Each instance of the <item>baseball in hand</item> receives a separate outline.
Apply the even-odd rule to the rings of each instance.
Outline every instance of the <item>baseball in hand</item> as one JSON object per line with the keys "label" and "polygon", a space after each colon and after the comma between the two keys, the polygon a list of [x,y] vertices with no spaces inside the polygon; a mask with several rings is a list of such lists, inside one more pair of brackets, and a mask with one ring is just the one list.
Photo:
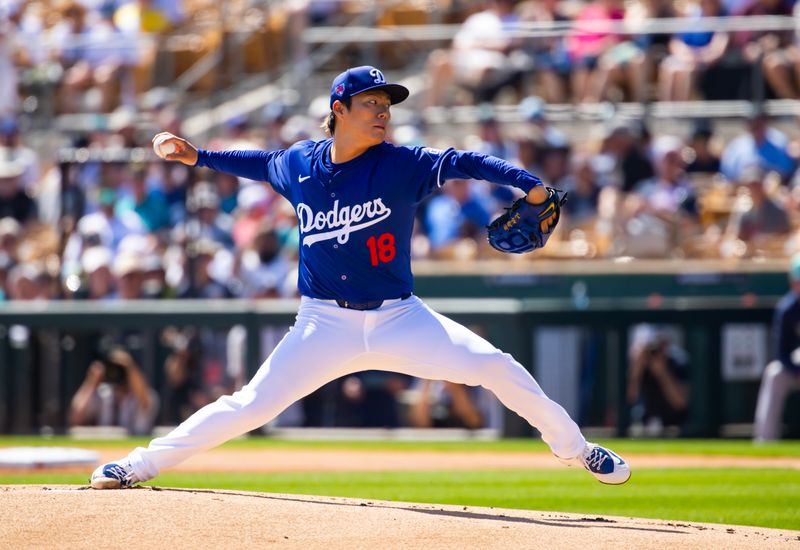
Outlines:
{"label": "baseball in hand", "polygon": [[153,148],[156,155],[163,159],[165,159],[167,155],[174,153],[176,151],[176,147],[174,143],[165,143],[166,140],[170,139],[171,136],[163,136],[156,140],[153,144]]}

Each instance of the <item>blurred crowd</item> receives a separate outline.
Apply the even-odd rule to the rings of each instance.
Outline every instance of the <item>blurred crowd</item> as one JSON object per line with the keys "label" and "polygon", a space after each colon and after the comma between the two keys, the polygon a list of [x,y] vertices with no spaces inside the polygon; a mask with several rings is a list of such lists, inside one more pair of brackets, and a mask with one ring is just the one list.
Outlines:
{"label": "blurred crowd", "polygon": [[5,115],[23,110],[29,112],[40,110],[59,113],[92,112],[108,112],[120,105],[135,106],[138,94],[148,87],[151,77],[146,72],[152,68],[157,51],[157,37],[182,23],[185,17],[181,1],[75,0],[44,1],[8,0],[0,3],[0,114]]}
{"label": "blurred crowd", "polygon": [[[149,134],[126,122],[115,132],[99,131],[78,137],[59,163],[48,163],[25,144],[15,120],[6,120],[0,127],[0,294],[5,299],[265,298],[296,296],[297,221],[291,206],[266,184],[160,161],[149,150]],[[787,257],[800,247],[799,218],[800,180],[797,175],[798,136],[789,136],[773,127],[764,113],[756,110],[741,126],[741,133],[726,142],[719,139],[710,120],[698,120],[689,135],[652,135],[640,121],[612,122],[601,139],[573,141],[543,116],[544,101],[531,97],[520,103],[524,124],[506,126],[496,120],[487,106],[473,132],[459,136],[426,138],[423,130],[413,126],[395,127],[392,139],[401,144],[467,148],[504,158],[538,175],[546,184],[569,192],[561,225],[546,249],[524,260],[537,261],[547,258],[710,258]],[[419,209],[412,249],[416,259],[508,259],[487,246],[484,226],[516,197],[517,190],[476,181],[450,181]],[[212,149],[258,149],[284,147],[301,138],[322,137],[312,116],[292,115],[278,104],[270,104],[257,122],[242,116],[229,121],[217,137],[202,146]],[[126,161],[102,156],[110,149],[126,154]],[[175,119],[168,128],[179,135],[181,126]]]}
{"label": "blurred crowd", "polygon": [[[46,107],[58,113],[108,112],[121,105],[136,106],[137,96],[156,84],[169,85],[202,56],[218,48],[238,50],[239,56],[224,53],[226,64],[253,73],[285,62],[291,71],[306,66],[315,44],[303,41],[303,31],[313,26],[346,26],[353,21],[380,26],[445,23],[461,25],[451,42],[431,51],[429,39],[413,50],[405,44],[378,45],[374,62],[388,68],[426,65],[428,87],[423,102],[427,106],[490,102],[507,86],[515,87],[520,96],[538,95],[550,103],[573,103],[580,107],[603,101],[683,101],[693,99],[800,99],[800,35],[796,27],[747,22],[729,31],[715,23],[721,17],[796,16],[799,9],[793,0],[569,0],[399,1],[371,10],[370,3],[353,0],[297,0],[278,2],[247,0],[220,5],[204,0],[6,0],[0,6],[0,114]],[[196,90],[234,82],[224,66],[216,76],[210,73],[190,83]],[[226,33],[250,33],[246,39],[225,46]],[[647,21],[666,20],[663,30]],[[353,52],[341,51],[343,61]]]}
{"label": "blurred crowd", "polygon": [[[675,2],[661,0],[572,2],[508,1],[455,2],[461,27],[450,45],[426,54],[422,70],[433,85],[417,99],[423,108],[472,104],[479,117],[473,125],[453,127],[446,136],[419,117],[393,128],[390,140],[399,145],[463,148],[497,156],[533,172],[547,184],[570,193],[561,224],[545,250],[522,260],[553,258],[710,258],[786,257],[800,250],[800,135],[795,124],[782,132],[757,101],[735,132],[721,133],[719,120],[699,118],[681,136],[653,131],[644,120],[608,118],[600,135],[575,136],[568,124],[556,124],[548,115],[549,103],[574,103],[577,110],[600,101],[674,101],[738,97],[744,81],[747,95],[760,85],[759,97],[797,99],[800,93],[800,56],[796,32],[751,30],[730,32],[697,30],[704,18],[731,15],[791,15],[798,7],[776,0],[711,0]],[[150,152],[150,138],[156,130],[182,135],[180,108],[163,89],[153,87],[159,40],[192,23],[199,2],[154,0],[17,1],[0,1],[0,300],[126,300],[174,298],[271,298],[296,296],[297,223],[293,209],[266,184],[160,161]],[[454,260],[509,259],[486,244],[485,226],[520,193],[479,181],[451,181],[420,207],[412,245],[414,259]],[[165,398],[161,420],[175,422],[214,397],[242,386],[245,370],[230,350],[242,345],[240,332],[166,331],[161,338],[169,351],[163,365],[174,396]],[[466,427],[485,425],[488,414],[457,387],[423,385],[407,380],[358,376],[339,383],[335,392],[353,405],[342,422],[396,425],[393,409],[381,414],[367,405],[376,394],[397,400],[408,391],[425,398],[409,409],[416,425],[445,425],[453,420],[435,420],[436,399],[443,399]],[[229,119],[210,142],[195,144],[208,149],[277,149],[301,140],[323,138],[319,125],[326,112],[277,99],[258,112]],[[58,152],[34,149],[23,129],[31,114],[44,110],[58,114],[108,112],[108,124],[95,130],[65,133],[69,146]],[[338,23],[348,2],[309,0],[284,3],[287,29]],[[648,18],[685,18],[681,32],[666,34],[621,34],[615,22],[631,27]],[[572,22],[583,28],[540,38],[519,36],[510,31],[517,24]],[[497,115],[506,90],[513,90],[517,123],[502,123]],[[325,417],[310,399],[305,413],[306,423]],[[101,382],[102,358],[86,375],[96,387]],[[283,53],[292,59],[309,52],[297,41]],[[127,368],[135,361],[118,354],[112,363]],[[88,397],[81,402],[82,410],[98,404]]]}
{"label": "blurred crowd", "polygon": [[[595,0],[590,2],[546,0],[492,0],[466,19],[448,48],[433,52],[428,61],[429,80],[438,84],[429,88],[427,105],[440,105],[453,99],[448,86],[454,83],[472,94],[477,101],[491,101],[502,88],[509,84],[530,92],[533,87],[547,102],[584,105],[606,100],[644,102],[654,100],[727,99],[800,98],[800,34],[797,29],[765,29],[754,23],[729,32],[715,23],[715,18],[759,16],[790,16],[799,12],[793,0]],[[647,21],[667,19],[662,28]],[[554,33],[540,32],[548,26],[562,31]],[[527,33],[516,32],[520,29],[533,29]]]}

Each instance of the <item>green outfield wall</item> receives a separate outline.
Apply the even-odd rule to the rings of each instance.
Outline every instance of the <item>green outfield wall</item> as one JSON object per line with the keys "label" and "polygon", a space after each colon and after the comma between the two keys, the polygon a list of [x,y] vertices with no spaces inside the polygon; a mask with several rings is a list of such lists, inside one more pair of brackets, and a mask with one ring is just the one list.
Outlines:
{"label": "green outfield wall", "polygon": [[[753,365],[753,357],[730,357],[751,347],[759,349],[758,360],[770,354],[766,339],[774,305],[787,288],[781,264],[753,265],[740,270],[700,268],[687,262],[682,272],[652,273],[653,265],[621,272],[618,264],[568,264],[559,272],[544,267],[536,273],[516,272],[496,273],[491,263],[481,275],[471,272],[436,275],[425,272],[417,278],[416,292],[438,311],[482,332],[488,339],[530,368],[539,380],[553,380],[557,386],[575,386],[576,408],[569,411],[585,425],[605,427],[619,435],[625,434],[631,420],[624,395],[631,327],[642,322],[671,326],[679,332],[682,346],[688,353],[692,385],[691,414],[683,434],[691,436],[719,436],[725,426],[751,423],[761,365]],[[45,425],[62,432],[70,397],[79,386],[91,358],[82,334],[112,331],[137,334],[141,346],[139,358],[150,381],[158,389],[163,383],[164,350],[159,343],[159,331],[168,326],[199,326],[226,329],[236,324],[246,328],[245,348],[249,373],[253,373],[263,360],[259,337],[262,327],[292,325],[297,306],[297,300],[227,301],[140,301],[100,303],[78,302],[27,303],[11,302],[0,304],[0,432],[31,433]],[[557,351],[545,335],[560,334],[559,329],[569,329],[573,341],[591,351],[591,357],[562,375],[559,362],[547,359]],[[503,430],[506,435],[519,436],[533,433],[514,413],[507,413]],[[738,340],[752,338],[753,346]],[[29,345],[22,345],[27,330]]]}

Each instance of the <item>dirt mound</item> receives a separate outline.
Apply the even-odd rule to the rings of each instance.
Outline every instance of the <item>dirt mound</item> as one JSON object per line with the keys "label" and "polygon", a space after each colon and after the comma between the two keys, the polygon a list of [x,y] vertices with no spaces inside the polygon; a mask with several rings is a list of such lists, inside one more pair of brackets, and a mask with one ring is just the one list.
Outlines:
{"label": "dirt mound", "polygon": [[7,548],[171,548],[262,548],[268,545],[303,549],[400,548],[432,550],[442,548],[526,548],[543,545],[554,548],[664,548],[672,544],[686,548],[797,548],[800,532],[761,528],[554,513],[504,509],[431,505],[338,498],[224,491],[154,488],[141,488],[119,491],[95,491],[79,486],[0,486],[0,539]]}

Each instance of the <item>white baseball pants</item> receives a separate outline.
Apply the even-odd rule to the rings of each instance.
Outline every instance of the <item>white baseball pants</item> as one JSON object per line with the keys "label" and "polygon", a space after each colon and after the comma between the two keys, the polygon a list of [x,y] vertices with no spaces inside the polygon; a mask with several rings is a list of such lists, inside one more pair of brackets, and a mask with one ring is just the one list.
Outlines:
{"label": "white baseball pants", "polygon": [[151,479],[164,469],[177,464],[198,453],[262,426],[294,402],[336,378],[355,372],[366,370],[392,371],[422,378],[482,386],[493,392],[504,405],[517,413],[540,431],[543,439],[557,456],[567,458],[578,456],[583,450],[586,442],[578,427],[562,407],[548,398],[523,366],[479,336],[448,318],[433,311],[414,295],[405,300],[388,300],[378,309],[366,311],[343,309],[331,301],[302,298],[295,324],[269,356],[249,383],[231,396],[224,396],[199,410],[165,437],[154,439],[147,448],[136,448],[129,456],[134,473],[140,481]]}
{"label": "white baseball pants", "polygon": [[781,362],[776,360],[768,364],[763,374],[756,407],[754,431],[754,440],[759,441],[771,441],[779,439],[781,435],[781,423],[786,399],[791,392],[800,390],[800,375],[792,372],[786,368]]}

